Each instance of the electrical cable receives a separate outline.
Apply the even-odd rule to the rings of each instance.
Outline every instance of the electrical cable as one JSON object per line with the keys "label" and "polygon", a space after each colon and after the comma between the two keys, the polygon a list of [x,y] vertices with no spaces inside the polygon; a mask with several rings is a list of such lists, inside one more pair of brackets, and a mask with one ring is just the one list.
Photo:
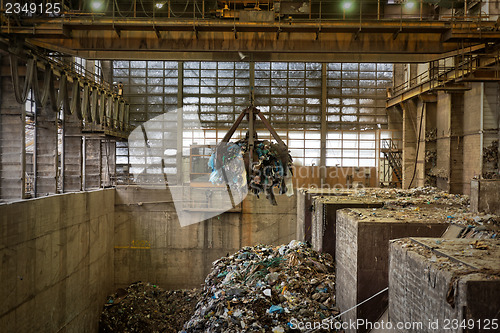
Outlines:
{"label": "electrical cable", "polygon": [[172,16],[177,17],[179,17],[186,13],[188,6],[190,1],[188,0],[186,2],[186,3],[185,7],[183,11],[183,12],[178,15],[177,15],[173,12],[172,8],[170,8],[170,12]]}
{"label": "electrical cable", "polygon": [[[116,6],[115,7],[117,11],[118,14],[122,17],[128,17],[127,15],[123,15],[120,10],[119,7],[117,0],[114,0]],[[132,8],[133,8],[134,3],[132,0],[131,5],[128,11],[126,12],[132,12]]]}
{"label": "electrical cable", "polygon": [[15,54],[10,54],[10,66],[13,88],[16,100],[19,104],[23,104],[26,102],[28,94],[32,84],[33,71],[34,67],[34,63],[35,63],[33,58],[28,59],[26,66],[26,73],[23,87],[21,92],[21,88],[19,85],[19,73],[18,58]]}
{"label": "electrical cable", "polygon": [[[151,16],[147,14],[147,12],[144,7],[143,2],[144,1],[140,0],[140,4],[143,11],[146,16],[151,18]],[[154,7],[154,4],[153,5]],[[154,8],[153,9],[154,11]]]}

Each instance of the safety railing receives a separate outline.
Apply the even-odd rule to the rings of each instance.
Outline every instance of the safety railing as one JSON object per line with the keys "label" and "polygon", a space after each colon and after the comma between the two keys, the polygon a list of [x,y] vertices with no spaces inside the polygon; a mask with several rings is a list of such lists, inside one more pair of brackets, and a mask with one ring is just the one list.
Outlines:
{"label": "safety railing", "polygon": [[[22,6],[18,8],[11,6],[13,2],[6,0],[1,0],[2,18],[23,17],[31,19],[61,17],[69,19],[76,17],[111,18],[142,18],[150,20],[161,19],[240,19],[240,13],[250,11],[264,13],[273,13],[273,15],[261,15],[276,21],[292,21],[365,20],[395,20],[404,21],[408,20],[431,21],[473,21],[481,23],[491,18],[481,10],[484,1],[477,0],[465,1],[466,7],[463,0],[451,0],[446,2],[446,7],[437,7],[431,2],[424,0],[306,0],[299,1],[243,0],[218,1],[202,0],[108,0],[72,1],[68,0],[52,1],[44,1],[42,6]],[[59,4],[57,11],[53,5],[48,11],[47,3]],[[1,24],[13,24],[8,20],[2,19]],[[441,14],[435,8],[443,8]]]}
{"label": "safety railing", "polygon": [[[500,78],[500,69],[498,65],[500,62],[500,53],[493,55],[491,54],[465,53],[458,56],[440,60],[429,63],[428,69],[420,74],[409,79],[391,89],[391,97],[399,95],[405,91],[421,84],[429,82],[431,86],[431,90],[437,87],[442,86],[447,83],[465,79],[471,74],[479,70],[489,71],[493,74],[491,78]],[[451,63],[454,65],[449,65]]]}

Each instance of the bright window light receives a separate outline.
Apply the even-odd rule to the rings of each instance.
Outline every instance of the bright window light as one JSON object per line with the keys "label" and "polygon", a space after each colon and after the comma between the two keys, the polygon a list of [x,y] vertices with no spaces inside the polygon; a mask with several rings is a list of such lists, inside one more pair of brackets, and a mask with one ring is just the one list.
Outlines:
{"label": "bright window light", "polygon": [[415,3],[411,1],[407,2],[406,1],[405,6],[406,8],[411,10],[411,9],[415,8]]}

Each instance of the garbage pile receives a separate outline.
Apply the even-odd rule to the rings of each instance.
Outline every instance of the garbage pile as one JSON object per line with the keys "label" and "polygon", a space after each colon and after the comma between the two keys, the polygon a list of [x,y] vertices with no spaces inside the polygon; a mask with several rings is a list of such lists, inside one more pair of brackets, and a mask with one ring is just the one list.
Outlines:
{"label": "garbage pile", "polygon": [[368,188],[356,190],[350,195],[357,197],[376,198],[380,200],[384,200],[384,207],[377,210],[373,215],[382,215],[386,217],[394,217],[396,214],[400,219],[404,219],[409,215],[419,214],[428,219],[432,217],[438,220],[446,219],[453,224],[465,227],[467,232],[464,231],[464,235],[467,234],[469,239],[473,235],[484,238],[496,238],[500,227],[500,216],[478,212],[474,212],[470,211],[470,201],[468,195],[452,194],[440,190],[434,187],[418,187],[410,189],[384,189]]}
{"label": "garbage pile", "polygon": [[272,205],[277,205],[273,189],[277,188],[280,194],[286,194],[290,197],[293,193],[292,176],[292,159],[286,145],[271,142],[267,140],[255,140],[253,152],[251,169],[249,171],[249,147],[248,138],[244,138],[234,143],[222,143],[218,145],[211,157],[208,164],[212,171],[210,177],[210,181],[214,184],[224,184],[224,182],[231,186],[235,186],[241,192],[243,186],[248,185],[248,190],[258,197],[263,192]]}
{"label": "garbage pile", "polygon": [[200,295],[198,289],[188,290],[176,290],[170,291],[164,290],[156,285],[148,283],[138,282],[131,285],[126,289],[118,289],[117,292],[109,296],[100,317],[99,326],[99,332],[167,332],[167,333],[180,331],[184,323],[190,318],[194,311],[195,306],[199,299]]}
{"label": "garbage pile", "polygon": [[355,196],[368,196],[379,199],[384,199],[385,203],[385,206],[404,207],[411,205],[420,206],[425,205],[450,206],[454,206],[462,208],[468,208],[470,201],[468,196],[457,194],[451,194],[433,187],[426,186],[428,187],[419,187],[408,189],[390,189],[366,188],[357,190],[352,194]]}
{"label": "garbage pile", "polygon": [[325,319],[331,321],[338,312],[335,303],[334,291],[335,287],[334,265],[331,255],[324,253],[318,253],[302,242],[292,240],[289,244],[275,247],[260,245],[253,247],[245,247],[235,254],[215,261],[211,273],[207,276],[202,293],[203,297],[197,305],[194,314],[184,326],[183,332],[238,332],[242,331],[253,332],[290,332],[298,322],[315,322],[320,323]]}

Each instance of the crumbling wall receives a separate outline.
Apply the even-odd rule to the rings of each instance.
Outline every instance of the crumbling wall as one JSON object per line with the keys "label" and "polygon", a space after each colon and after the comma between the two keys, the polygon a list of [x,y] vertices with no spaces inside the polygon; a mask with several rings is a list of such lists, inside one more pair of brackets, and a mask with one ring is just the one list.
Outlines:
{"label": "crumbling wall", "polygon": [[63,330],[97,332],[99,315],[107,295],[114,290],[113,279],[113,251],[114,189],[87,192],[70,193],[0,205],[0,283],[0,327],[3,332],[58,332]]}

